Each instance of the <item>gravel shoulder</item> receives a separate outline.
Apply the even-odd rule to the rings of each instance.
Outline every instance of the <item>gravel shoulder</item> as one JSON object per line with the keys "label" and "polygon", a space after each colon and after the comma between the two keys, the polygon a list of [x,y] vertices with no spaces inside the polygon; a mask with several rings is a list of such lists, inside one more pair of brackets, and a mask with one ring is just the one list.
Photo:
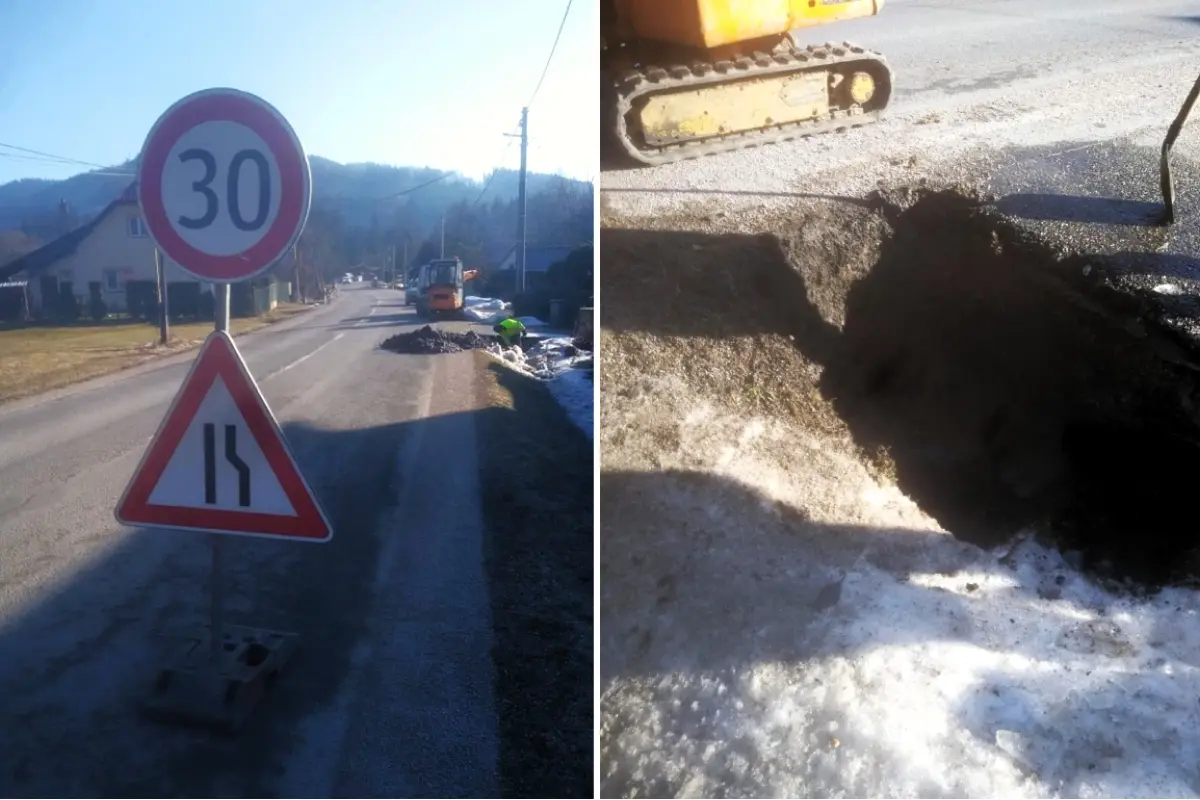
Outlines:
{"label": "gravel shoulder", "polygon": [[478,402],[481,409],[477,422],[485,529],[485,561],[492,607],[495,646],[496,694],[500,735],[500,795],[507,797],[587,797],[593,791],[593,448],[544,385],[476,352]]}

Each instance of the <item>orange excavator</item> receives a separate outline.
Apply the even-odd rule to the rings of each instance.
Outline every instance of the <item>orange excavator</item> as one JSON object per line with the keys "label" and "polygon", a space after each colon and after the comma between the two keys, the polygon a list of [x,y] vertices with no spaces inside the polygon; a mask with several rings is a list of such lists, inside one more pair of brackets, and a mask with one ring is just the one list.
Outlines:
{"label": "orange excavator", "polygon": [[465,282],[473,280],[478,276],[478,270],[465,270],[460,258],[433,259],[428,265],[428,287],[424,304],[430,317],[435,318],[443,317],[452,318],[461,317],[465,303],[464,296]]}
{"label": "orange excavator", "polygon": [[885,0],[601,0],[601,115],[608,133],[631,159],[646,165],[655,165],[861,126],[879,118],[891,99],[892,72],[882,55],[849,43],[799,47],[789,32],[880,13]]}

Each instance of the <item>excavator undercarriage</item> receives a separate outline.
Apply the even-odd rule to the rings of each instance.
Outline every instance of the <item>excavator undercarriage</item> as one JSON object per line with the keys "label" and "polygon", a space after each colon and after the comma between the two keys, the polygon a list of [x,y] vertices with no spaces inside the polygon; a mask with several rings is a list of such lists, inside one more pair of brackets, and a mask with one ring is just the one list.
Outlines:
{"label": "excavator undercarriage", "polygon": [[[694,31],[685,27],[659,39],[636,35],[622,22],[618,6],[631,16],[642,13],[649,26],[659,22],[639,0],[610,0],[602,20],[601,64],[603,113],[608,133],[629,158],[650,166],[861,126],[877,120],[891,99],[892,73],[883,55],[849,43],[797,47],[787,31],[769,31],[769,35],[708,44],[720,34],[701,27]],[[841,18],[826,9],[820,19],[795,21],[782,16],[775,25],[821,24]],[[715,7],[713,0],[699,0],[700,11]],[[842,4],[862,7],[865,0]],[[882,3],[874,2],[869,13],[874,13]]]}

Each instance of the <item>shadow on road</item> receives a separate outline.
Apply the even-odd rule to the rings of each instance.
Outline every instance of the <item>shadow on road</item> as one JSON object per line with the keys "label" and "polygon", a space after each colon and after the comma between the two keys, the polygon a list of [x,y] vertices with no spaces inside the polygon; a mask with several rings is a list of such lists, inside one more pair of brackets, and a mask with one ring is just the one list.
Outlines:
{"label": "shadow on road", "polygon": [[1078,222],[1111,225],[1155,227],[1163,208],[1161,203],[1105,198],[1032,193],[1007,195],[994,204],[995,209],[1004,215],[1022,219],[1063,222]]}
{"label": "shadow on road", "polygon": [[344,330],[354,328],[373,328],[388,327],[397,325],[414,324],[422,322],[421,318],[410,312],[398,312],[396,313],[378,313],[367,316],[350,317],[328,327],[334,330]]}
{"label": "shadow on road", "polygon": [[[1041,784],[1074,796],[1081,785],[1133,765],[1185,763],[1187,744],[1170,734],[1153,704],[1129,702],[1144,677],[1104,667],[1110,657],[1132,650],[1133,631],[1088,620],[1087,588],[1050,564],[1039,573],[1011,571],[975,549],[939,533],[821,523],[734,480],[705,473],[672,470],[601,473],[601,797],[775,796],[787,785],[797,796],[877,796],[882,786],[922,780],[909,757],[914,750],[955,752],[963,770],[1031,772]],[[958,775],[928,774],[921,796],[966,796],[970,790],[952,785]],[[993,761],[1004,730],[1030,744],[1014,763]],[[1008,658],[1041,665],[1038,670],[1003,666]],[[1044,602],[1050,588],[1066,594],[1063,604]],[[1180,703],[1190,702],[1194,683],[1179,687]],[[1074,671],[1048,668],[1060,660],[1078,668]],[[1170,631],[1154,630],[1153,636],[1169,641]]]}
{"label": "shadow on road", "polygon": [[500,797],[590,797],[593,791],[594,679],[594,451],[591,442],[574,424],[542,383],[488,360],[482,395],[491,399],[491,407],[477,422],[480,440],[490,442],[481,460],[482,482],[489,532],[487,558],[493,607],[502,764]]}
{"label": "shadow on road", "polygon": [[[384,538],[407,534],[394,526],[405,510],[397,506],[406,480],[397,457],[420,427],[424,441],[436,441],[463,423],[459,414],[360,429],[329,430],[306,424],[285,424],[285,433],[303,471],[334,524],[335,538],[323,546],[229,537],[225,547],[225,621],[299,633],[301,647],[240,734],[230,737],[149,722],[136,711],[163,660],[160,637],[208,625],[209,553],[204,535],[143,529],[114,535],[110,528],[91,535],[117,541],[100,559],[55,587],[39,586],[27,609],[0,631],[0,714],[8,723],[0,734],[0,795],[17,797],[118,796],[276,796],[280,785],[317,787],[362,767],[377,773],[399,763],[453,763],[454,753],[478,749],[478,742],[410,742],[414,751],[397,758],[391,741],[353,753],[340,753],[343,733],[357,722],[341,692],[375,671],[387,685],[387,662],[354,663],[355,654],[370,644],[369,630],[378,613],[401,617],[409,610],[379,607],[374,588]],[[583,670],[557,672],[565,657],[555,637],[545,634],[540,649],[525,639],[522,669],[541,670],[545,695],[537,707],[524,700],[502,706],[508,732],[525,727],[515,740],[502,742],[501,774],[511,782],[504,760],[518,759],[530,736],[585,743],[590,754],[591,660]],[[529,785],[558,797],[562,782],[591,785],[590,758],[560,763],[552,779],[528,778]],[[537,582],[520,568],[492,570],[490,595],[501,599],[526,590],[509,584]],[[517,605],[493,622],[520,632],[543,621],[542,611]],[[588,719],[564,723],[562,680],[588,700]],[[475,425],[504,426],[488,416],[513,417],[513,411],[492,409],[470,414]],[[495,663],[511,670],[502,635]],[[421,612],[408,621],[437,628],[442,615],[424,620]],[[449,786],[457,780],[452,768],[439,779]],[[507,683],[500,676],[497,699],[504,702]],[[464,775],[461,782],[474,786],[478,775]],[[542,749],[561,759],[562,747]],[[392,698],[405,687],[388,686]]]}
{"label": "shadow on road", "polygon": [[[270,697],[237,739],[226,741],[203,733],[154,725],[136,714],[136,702],[149,688],[162,656],[148,648],[153,639],[207,625],[208,553],[203,535],[140,529],[122,538],[103,560],[80,573],[1,632],[4,718],[25,721],[5,730],[0,784],[10,796],[53,795],[164,796],[270,793],[270,780],[286,770],[289,751],[299,744],[301,720],[331,705],[371,613],[370,587],[379,546],[375,523],[396,503],[396,453],[412,425],[400,424],[381,428],[331,431],[304,425],[285,425],[286,437],[336,529],[334,540],[320,546],[229,537],[225,548],[226,621],[295,632],[301,635],[301,647]],[[411,424],[435,427],[446,422],[434,419]]]}
{"label": "shadow on road", "polygon": [[1061,258],[968,198],[945,192],[925,194],[915,203],[877,213],[826,203],[806,204],[772,233],[759,235],[608,229],[602,233],[602,326],[610,336],[611,360],[649,375],[672,372],[753,412],[775,414],[822,431],[846,430],[882,479],[890,480],[956,536],[979,545],[996,545],[1026,525],[1047,524],[1099,570],[1115,570],[1153,584],[1182,576],[1197,539],[1172,522],[1200,475],[1200,438],[1181,400],[1197,382],[1192,370],[1171,360],[1178,347],[1139,320],[1139,301],[1087,283],[1082,265],[1103,259]]}
{"label": "shadow on road", "polygon": [[815,193],[711,189],[659,189],[637,188],[610,188],[601,190],[606,194],[673,194],[720,197],[780,197],[802,199],[835,201],[866,208],[874,207],[874,203],[868,199]]}

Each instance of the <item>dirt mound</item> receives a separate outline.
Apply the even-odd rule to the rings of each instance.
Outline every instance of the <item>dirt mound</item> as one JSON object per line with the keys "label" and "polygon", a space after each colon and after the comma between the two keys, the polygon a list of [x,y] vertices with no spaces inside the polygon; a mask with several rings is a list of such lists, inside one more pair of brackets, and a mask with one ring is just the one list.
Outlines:
{"label": "dirt mound", "polygon": [[[964,193],[915,191],[863,200],[812,200],[786,219],[762,220],[759,234],[604,228],[601,256],[605,394],[615,399],[636,392],[645,376],[669,372],[730,405],[777,416],[844,439],[955,536],[988,547],[1029,526],[1036,527],[1097,571],[1155,585],[1200,574],[1200,562],[1191,563],[1200,540],[1182,521],[1191,517],[1189,499],[1200,477],[1200,356],[1155,323],[1144,299],[1114,291],[1097,279],[1104,258],[1060,254]],[[699,221],[708,228],[739,222]]]}
{"label": "dirt mound", "polygon": [[472,331],[465,333],[459,333],[435,329],[427,325],[416,331],[395,335],[384,341],[380,346],[392,352],[411,354],[444,354],[484,348],[499,341],[498,337],[480,335]]}

